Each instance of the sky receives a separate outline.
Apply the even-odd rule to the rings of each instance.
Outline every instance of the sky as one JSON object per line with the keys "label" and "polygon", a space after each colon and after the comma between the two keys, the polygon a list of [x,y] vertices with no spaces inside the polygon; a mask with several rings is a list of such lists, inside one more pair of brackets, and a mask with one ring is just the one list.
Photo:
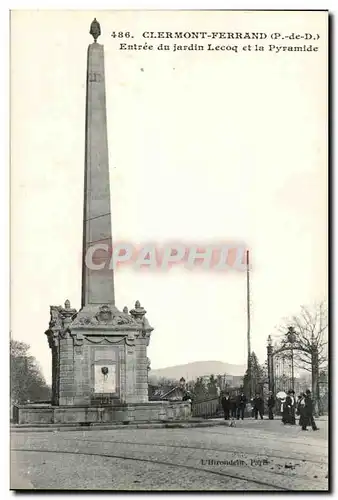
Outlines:
{"label": "sky", "polygon": [[[244,242],[251,253],[251,325],[252,347],[261,362],[265,362],[267,335],[275,333],[286,317],[297,313],[301,307],[326,298],[327,280],[327,18],[325,12],[218,12],[38,11],[14,11],[11,22],[11,332],[14,339],[29,343],[49,383],[51,379],[51,356],[45,332],[48,327],[50,305],[61,305],[68,298],[74,308],[80,308],[84,161],[86,60],[90,23],[95,16],[100,21],[102,34],[98,42],[104,43],[113,240],[140,244],[154,242],[159,246],[168,240],[189,241],[198,244],[211,241]],[[244,365],[247,354],[246,274],[240,271],[220,272],[174,268],[166,272],[125,268],[115,273],[116,306],[121,309],[140,300],[154,329],[148,350],[153,369],[204,360],[215,360]],[[119,51],[119,40],[110,36],[112,31],[132,32],[135,43],[144,43],[143,31],[209,31],[308,32],[320,33],[319,52],[189,51]],[[235,45],[235,41],[217,40],[216,44]]]}

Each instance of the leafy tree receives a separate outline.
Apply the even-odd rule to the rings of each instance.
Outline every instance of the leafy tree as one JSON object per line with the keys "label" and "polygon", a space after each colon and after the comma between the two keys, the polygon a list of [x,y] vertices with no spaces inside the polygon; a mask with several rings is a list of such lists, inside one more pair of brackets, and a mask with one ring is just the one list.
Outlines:
{"label": "leafy tree", "polygon": [[10,391],[12,401],[23,403],[30,401],[49,400],[51,396],[51,391],[49,386],[47,385],[36,360],[34,357],[29,355],[30,346],[22,342],[11,340],[10,343]]}
{"label": "leafy tree", "polygon": [[210,375],[209,380],[207,387],[208,393],[208,397],[217,397],[218,393],[217,392],[217,381],[214,375]]}
{"label": "leafy tree", "polygon": [[196,380],[194,387],[194,394],[196,401],[200,401],[206,399],[208,396],[208,392],[204,382],[203,377],[198,377]]}
{"label": "leafy tree", "polygon": [[179,383],[176,379],[172,378],[162,377],[157,378],[157,377],[152,376],[150,377],[149,378],[149,384],[157,386],[159,388],[175,387],[179,385]]}
{"label": "leafy tree", "polygon": [[226,374],[220,375],[220,374],[216,376],[217,382],[217,386],[221,389],[219,390],[224,391],[227,385],[226,380]]}
{"label": "leafy tree", "polygon": [[252,397],[257,393],[263,395],[263,391],[264,385],[266,381],[266,376],[265,372],[264,367],[259,364],[256,354],[252,351],[249,361],[249,365],[250,369],[248,368],[244,376],[243,383],[243,389],[246,395]]}

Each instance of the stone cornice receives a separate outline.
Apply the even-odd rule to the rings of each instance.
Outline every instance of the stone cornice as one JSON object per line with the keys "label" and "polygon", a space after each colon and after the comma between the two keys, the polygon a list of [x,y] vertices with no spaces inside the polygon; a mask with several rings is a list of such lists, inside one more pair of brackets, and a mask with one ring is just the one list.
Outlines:
{"label": "stone cornice", "polygon": [[59,339],[73,338],[74,345],[81,346],[84,340],[95,343],[95,337],[100,338],[104,338],[110,343],[117,342],[116,337],[122,337],[128,346],[134,346],[137,339],[142,340],[146,340],[146,344],[149,345],[150,335],[153,330],[145,316],[146,312],[137,300],[134,309],[129,313],[126,306],[121,313],[114,305],[109,304],[87,305],[78,312],[70,307],[69,301],[67,300],[64,307],[58,306],[51,306],[50,311],[51,317],[49,325],[49,329],[44,333],[47,335],[50,348],[59,346]]}

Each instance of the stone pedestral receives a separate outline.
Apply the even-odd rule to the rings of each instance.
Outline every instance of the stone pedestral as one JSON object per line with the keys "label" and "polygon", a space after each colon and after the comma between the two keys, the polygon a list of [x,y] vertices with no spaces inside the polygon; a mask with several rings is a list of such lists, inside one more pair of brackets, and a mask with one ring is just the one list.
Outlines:
{"label": "stone pedestral", "polygon": [[148,402],[148,384],[147,380],[149,365],[147,350],[152,329],[145,317],[146,312],[137,301],[134,309],[129,312],[125,307],[122,313],[113,305],[87,305],[78,312],[70,307],[69,301],[65,301],[65,308],[52,306],[50,326],[46,333],[52,352],[53,371],[52,382],[53,395],[51,404],[14,405],[14,422],[21,425],[85,425],[109,423],[160,422],[189,419],[191,412],[190,402],[177,401],[173,402],[163,401]]}
{"label": "stone pedestral", "polygon": [[127,423],[181,421],[189,419],[191,415],[190,403],[185,401],[177,401],[173,402],[163,401],[155,401],[157,402],[137,403],[131,403],[122,405],[97,407],[83,406],[59,406],[31,404],[23,405],[14,405],[14,415],[13,419],[16,424],[30,426],[42,426],[55,425],[66,426],[79,424],[84,425]]}
{"label": "stone pedestral", "polygon": [[145,318],[146,311],[136,301],[135,308],[129,313],[126,307],[121,313],[114,305],[87,305],[78,312],[70,307],[69,301],[65,301],[65,308],[52,306],[50,326],[46,333],[52,352],[52,393],[52,404],[56,406],[102,406],[106,405],[113,406],[130,403],[146,403],[148,399],[148,367],[147,348],[149,344],[150,334],[153,329]]}

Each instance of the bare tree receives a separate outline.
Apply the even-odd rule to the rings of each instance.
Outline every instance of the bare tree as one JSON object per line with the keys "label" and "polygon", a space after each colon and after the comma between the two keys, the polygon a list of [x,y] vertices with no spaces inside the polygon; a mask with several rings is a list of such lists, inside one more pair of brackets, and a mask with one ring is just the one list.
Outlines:
{"label": "bare tree", "polygon": [[[318,365],[318,369],[323,369],[327,366],[328,356],[328,342],[327,338],[328,324],[328,317],[327,306],[325,302],[321,302],[312,308],[302,306],[300,314],[292,317],[279,329],[285,336],[282,342],[286,345],[293,344],[295,364],[298,368],[312,372],[313,356],[315,352],[318,357],[317,361]],[[290,342],[290,327],[293,328],[294,336],[293,342]]]}
{"label": "bare tree", "polygon": [[291,357],[292,367],[294,362],[298,368],[311,372],[312,393],[314,398],[315,410],[316,413],[321,411],[319,376],[320,371],[327,367],[328,357],[328,317],[327,306],[325,302],[321,302],[310,309],[302,305],[300,314],[295,316],[288,320],[280,330],[285,335],[280,345],[284,345]]}

